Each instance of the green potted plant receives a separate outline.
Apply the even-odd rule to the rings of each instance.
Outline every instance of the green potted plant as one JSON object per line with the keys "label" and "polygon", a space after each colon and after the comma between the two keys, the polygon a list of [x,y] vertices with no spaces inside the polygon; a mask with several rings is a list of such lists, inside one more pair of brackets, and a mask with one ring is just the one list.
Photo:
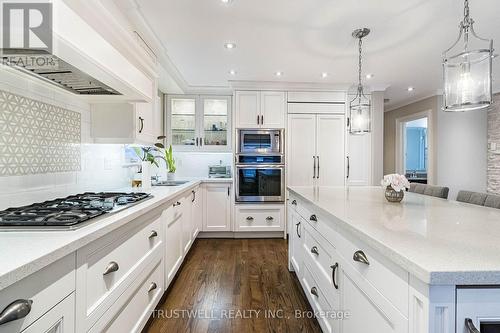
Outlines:
{"label": "green potted plant", "polygon": [[170,145],[168,151],[166,148],[165,153],[165,159],[167,166],[168,173],[167,174],[167,181],[171,181],[175,180],[175,175],[176,169],[175,160],[173,156],[172,145]]}
{"label": "green potted plant", "polygon": [[[153,147],[132,147],[138,157],[141,161],[141,167],[139,172],[141,175],[141,187],[148,189],[151,188],[151,165],[159,166],[156,160],[159,157],[154,155],[155,152],[162,152],[160,151],[166,147],[160,142],[156,142]],[[163,140],[166,136],[160,136],[156,139]]]}

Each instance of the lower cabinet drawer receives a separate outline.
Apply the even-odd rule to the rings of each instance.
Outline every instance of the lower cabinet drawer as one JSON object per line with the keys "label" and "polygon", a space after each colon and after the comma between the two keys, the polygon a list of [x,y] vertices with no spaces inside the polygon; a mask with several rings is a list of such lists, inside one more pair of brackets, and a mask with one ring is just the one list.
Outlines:
{"label": "lower cabinet drawer", "polygon": [[[0,292],[0,312],[8,311],[9,307],[12,307],[14,302],[30,308],[29,314],[19,319],[8,322],[0,326],[0,333],[21,332],[49,311],[69,295],[73,293],[75,289],[75,253],[72,253],[35,273],[8,287]],[[26,332],[36,332],[31,329]]]}
{"label": "lower cabinet drawer", "polygon": [[338,275],[339,259],[337,252],[334,247],[330,244],[313,228],[306,223],[303,234],[304,241],[302,251],[303,251],[302,256],[304,263],[308,265],[310,271],[314,276],[316,281],[320,286],[332,305],[337,305],[340,297],[339,294]]}
{"label": "lower cabinet drawer", "polygon": [[245,204],[236,206],[235,231],[284,231],[284,205],[243,205]]}
{"label": "lower cabinet drawer", "polygon": [[22,332],[23,333],[71,333],[75,331],[75,296],[73,292],[72,294],[59,303],[47,313],[45,314]]}
{"label": "lower cabinet drawer", "polygon": [[338,333],[339,331],[340,324],[339,320],[335,318],[336,314],[339,309],[338,305],[329,304],[328,297],[316,281],[308,267],[306,264],[303,268],[303,273],[301,281],[305,293],[309,301],[323,332],[334,333]]}
{"label": "lower cabinet drawer", "polygon": [[[404,315],[408,317],[409,283],[409,277],[407,272],[400,267],[379,255],[376,251],[356,240],[347,239],[345,236],[339,236],[337,243],[337,249],[340,255],[345,259],[346,263],[352,266],[369,283],[384,296]],[[367,262],[363,262],[366,258]]]}
{"label": "lower cabinet drawer", "polygon": [[139,273],[156,250],[161,252],[162,238],[162,216],[145,216],[131,225],[124,226],[124,231],[120,229],[88,245],[77,252],[77,289],[79,293],[77,297],[77,325],[84,331],[92,326],[95,322],[109,307]]}
{"label": "lower cabinet drawer", "polygon": [[157,256],[156,260],[146,267],[137,278],[130,286],[120,297],[117,301],[91,329],[90,332],[105,332],[109,333],[140,332],[146,323],[164,293],[164,265],[161,256]]}

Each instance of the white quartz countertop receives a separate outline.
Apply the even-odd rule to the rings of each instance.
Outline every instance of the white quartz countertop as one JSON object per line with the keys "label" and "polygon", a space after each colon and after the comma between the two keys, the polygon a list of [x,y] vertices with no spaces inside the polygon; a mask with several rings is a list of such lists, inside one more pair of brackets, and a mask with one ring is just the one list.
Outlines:
{"label": "white quartz countertop", "polygon": [[386,202],[383,189],[379,187],[339,187],[333,188],[289,187],[290,191],[318,207],[321,213],[335,217],[337,225],[343,230],[349,232],[421,280],[429,284],[444,285],[473,285],[500,284],[500,210],[451,201],[407,192],[401,204]]}
{"label": "white quartz countertop", "polygon": [[149,191],[139,188],[121,188],[116,190],[123,192],[146,192],[151,193],[153,197],[138,204],[113,214],[107,214],[75,230],[47,231],[19,231],[19,232],[0,230],[0,290],[1,290],[31,274],[103,236],[132,220],[173,199],[203,182],[225,183],[233,181],[230,179],[190,178],[188,183],[178,186],[169,187],[165,186],[152,187]]}

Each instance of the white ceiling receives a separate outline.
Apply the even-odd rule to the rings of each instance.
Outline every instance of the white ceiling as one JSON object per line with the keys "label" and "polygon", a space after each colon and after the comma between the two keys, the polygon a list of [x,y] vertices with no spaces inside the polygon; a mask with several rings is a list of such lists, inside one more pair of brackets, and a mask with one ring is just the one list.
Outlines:
{"label": "white ceiling", "polygon": [[[435,94],[441,85],[441,52],[453,43],[458,33],[458,24],[463,14],[463,0],[235,0],[228,6],[217,0],[136,0],[143,17],[162,44],[171,60],[189,86],[212,87],[228,87],[230,80],[299,82],[338,84],[354,83],[357,75],[357,42],[351,36],[351,32],[357,27],[369,27],[373,32],[364,40],[364,73],[372,73],[376,76],[366,83],[376,87],[388,85],[386,97],[390,99],[386,109]],[[471,15],[476,21],[476,30],[479,35],[500,41],[500,0],[471,0]],[[238,46],[231,51],[224,48],[225,42],[234,42]],[[500,75],[500,65],[495,60],[494,80]],[[279,79],[273,74],[278,70],[285,74]],[[232,68],[238,72],[235,77],[228,73]],[[408,85],[416,88],[412,93],[407,92]],[[321,78],[321,72],[329,72],[326,79]]]}

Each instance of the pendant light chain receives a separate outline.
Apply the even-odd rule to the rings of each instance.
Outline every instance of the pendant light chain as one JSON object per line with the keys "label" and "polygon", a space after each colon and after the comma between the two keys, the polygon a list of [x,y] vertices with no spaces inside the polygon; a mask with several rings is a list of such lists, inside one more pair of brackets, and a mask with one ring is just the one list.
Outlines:
{"label": "pendant light chain", "polygon": [[359,64],[358,75],[358,91],[362,91],[362,39],[360,36],[359,41],[359,61],[358,66]]}
{"label": "pendant light chain", "polygon": [[465,27],[468,27],[470,23],[469,2],[469,0],[465,0],[464,3],[464,22],[463,22]]}

